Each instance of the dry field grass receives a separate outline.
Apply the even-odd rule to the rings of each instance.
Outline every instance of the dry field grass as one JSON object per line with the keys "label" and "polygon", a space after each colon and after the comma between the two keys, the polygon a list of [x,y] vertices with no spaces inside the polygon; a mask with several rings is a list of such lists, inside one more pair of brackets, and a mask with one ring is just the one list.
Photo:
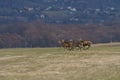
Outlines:
{"label": "dry field grass", "polygon": [[120,43],[111,43],[109,44],[96,44],[88,50],[84,50],[80,51],[78,50],[72,51],[68,51],[61,48],[23,48],[5,49],[0,49],[0,80],[120,80]]}

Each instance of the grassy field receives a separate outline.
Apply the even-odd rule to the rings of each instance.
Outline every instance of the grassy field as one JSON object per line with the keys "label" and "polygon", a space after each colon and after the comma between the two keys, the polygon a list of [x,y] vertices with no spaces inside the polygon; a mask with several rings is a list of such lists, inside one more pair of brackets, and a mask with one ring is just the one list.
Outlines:
{"label": "grassy field", "polygon": [[68,51],[61,48],[22,48],[4,49],[0,49],[0,80],[120,80],[120,43],[113,43],[109,44],[98,44],[94,45],[88,50],[84,50],[80,51],[78,50],[72,51]]}

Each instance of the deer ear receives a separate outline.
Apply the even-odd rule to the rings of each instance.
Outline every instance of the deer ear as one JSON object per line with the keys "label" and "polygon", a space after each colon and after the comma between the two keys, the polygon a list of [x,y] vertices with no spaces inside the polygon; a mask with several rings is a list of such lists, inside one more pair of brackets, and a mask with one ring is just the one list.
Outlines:
{"label": "deer ear", "polygon": [[61,42],[64,42],[66,40],[62,39]]}

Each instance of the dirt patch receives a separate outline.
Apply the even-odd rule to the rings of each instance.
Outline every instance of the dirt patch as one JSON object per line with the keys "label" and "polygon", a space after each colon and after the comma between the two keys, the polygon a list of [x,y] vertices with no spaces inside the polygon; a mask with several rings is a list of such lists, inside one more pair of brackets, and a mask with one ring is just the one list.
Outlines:
{"label": "dirt patch", "polygon": [[0,60],[5,60],[18,58],[24,57],[26,56],[6,56],[4,57],[0,57]]}

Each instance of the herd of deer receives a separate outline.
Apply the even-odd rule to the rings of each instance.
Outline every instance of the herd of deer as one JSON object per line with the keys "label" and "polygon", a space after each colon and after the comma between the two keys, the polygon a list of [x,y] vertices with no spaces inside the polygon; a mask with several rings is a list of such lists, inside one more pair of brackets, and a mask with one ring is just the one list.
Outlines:
{"label": "herd of deer", "polygon": [[91,41],[81,40],[76,41],[74,40],[64,41],[66,40],[60,40],[59,42],[61,46],[65,49],[70,50],[74,50],[75,48],[79,48],[80,50],[83,49],[89,49],[91,46],[92,42]]}

